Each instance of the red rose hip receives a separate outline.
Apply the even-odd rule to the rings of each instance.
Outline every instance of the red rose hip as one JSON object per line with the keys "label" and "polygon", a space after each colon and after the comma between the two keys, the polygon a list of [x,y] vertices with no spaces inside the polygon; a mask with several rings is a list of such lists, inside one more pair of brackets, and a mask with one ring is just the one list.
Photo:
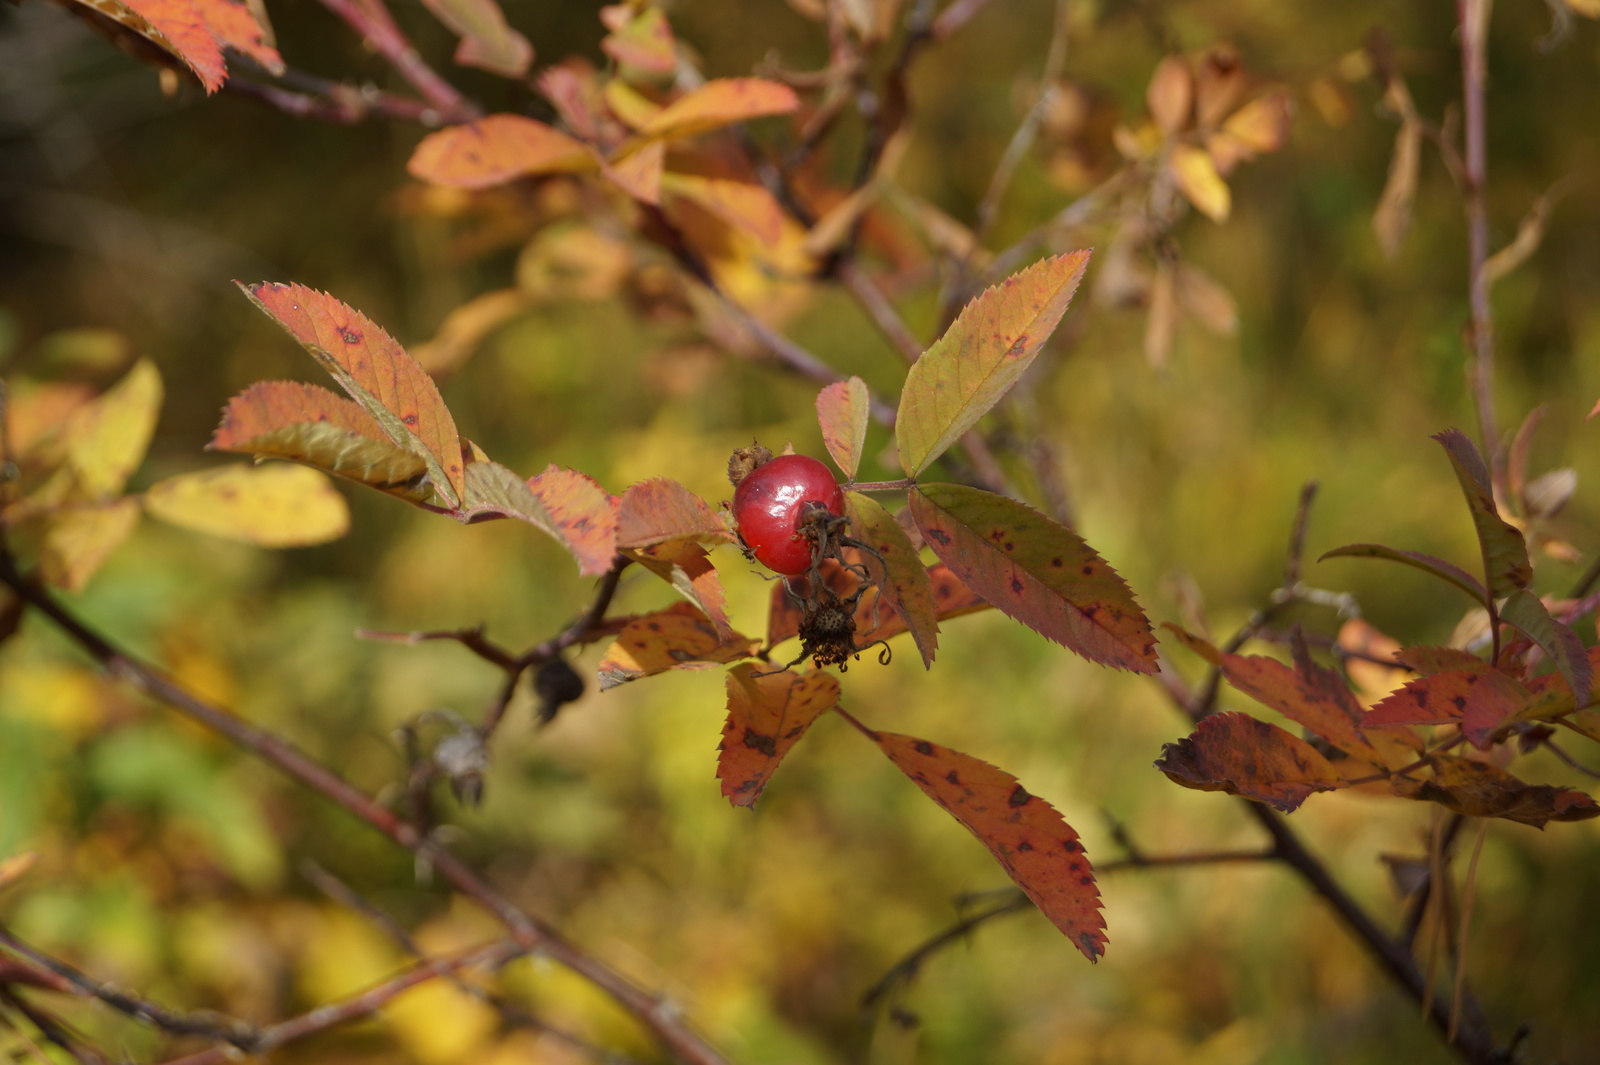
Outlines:
{"label": "red rose hip", "polygon": [[737,486],[733,502],[733,513],[740,535],[757,560],[779,574],[792,575],[806,574],[812,563],[813,543],[800,532],[800,523],[807,503],[818,503],[834,516],[844,513],[843,492],[827,467],[816,459],[798,455],[778,456],[752,470]]}

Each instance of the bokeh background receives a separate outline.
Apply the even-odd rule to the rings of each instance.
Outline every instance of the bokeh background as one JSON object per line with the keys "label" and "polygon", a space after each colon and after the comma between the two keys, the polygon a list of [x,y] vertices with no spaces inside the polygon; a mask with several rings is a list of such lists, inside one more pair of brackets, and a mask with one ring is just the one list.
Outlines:
{"label": "bokeh background", "polygon": [[[750,1063],[1330,1063],[1451,1060],[1406,1002],[1297,880],[1270,865],[1104,875],[1110,949],[1093,968],[1037,914],[1006,917],[931,962],[889,1015],[860,1009],[861,993],[904,953],[958,916],[961,896],[1009,886],[985,851],[838,720],[823,720],[786,762],[753,814],[728,807],[712,774],[724,705],[720,672],[672,674],[585,698],[540,732],[521,694],[500,737],[481,808],[442,804],[456,850],[609,963],[668,993],[733,1060]],[[1299,105],[1287,146],[1237,171],[1227,223],[1190,216],[1173,235],[1237,300],[1238,330],[1218,337],[1186,318],[1163,367],[1144,357],[1145,310],[1081,296],[1019,404],[995,428],[1054,449],[1082,532],[1128,579],[1154,620],[1190,618],[1198,594],[1214,632],[1231,632],[1277,584],[1298,488],[1319,480],[1307,556],[1356,540],[1429,551],[1470,566],[1477,548],[1449,466],[1428,434],[1475,422],[1464,374],[1466,253],[1461,199],[1435,153],[1425,150],[1414,228],[1395,259],[1383,257],[1371,226],[1397,127],[1347,57],[1381,26],[1424,114],[1443,120],[1460,90],[1451,5],[1083,2],[1073,3],[1065,76],[1107,119],[1080,144],[1045,140],[1022,164],[995,231],[997,247],[1072,201],[1114,121],[1138,118],[1150,72],[1163,55],[1230,41],[1253,71],[1291,87]],[[379,120],[348,128],[298,121],[234,96],[162,95],[155,76],[42,0],[0,8],[0,353],[6,378],[112,380],[136,353],[155,358],[169,390],[155,445],[134,487],[214,461],[201,451],[228,396],[262,377],[317,378],[312,362],[237,293],[229,279],[297,281],[327,290],[418,346],[466,299],[513,283],[519,251],[565,195],[559,188],[475,207],[421,190],[403,172],[421,129]],[[487,919],[419,878],[409,859],[330,806],[94,673],[36,619],[0,649],[0,857],[35,850],[40,869],[0,897],[6,926],[101,977],[170,1004],[272,1020],[377,981],[405,959],[381,933],[310,886],[301,863],[325,866],[441,950],[493,932]],[[272,553],[146,523],[73,606],[190,685],[383,792],[404,774],[393,730],[435,707],[476,717],[500,678],[457,646],[370,644],[353,631],[473,626],[519,647],[559,631],[590,593],[555,544],[509,521],[468,528],[353,489],[354,531],[327,547]],[[553,462],[590,472],[614,493],[647,476],[672,476],[717,501],[727,452],[753,438],[821,454],[809,385],[704,341],[685,315],[652,311],[648,272],[624,291],[552,300],[495,331],[443,386],[462,431],[523,474]],[[908,653],[849,671],[845,705],[870,724],[921,735],[1001,765],[1062,810],[1096,860],[1117,857],[1112,820],[1152,854],[1253,845],[1258,836],[1234,800],[1172,787],[1150,762],[1187,729],[1152,683],[1090,666],[991,612],[949,622],[931,674]],[[1600,389],[1600,144],[1595,128],[1600,26],[1581,19],[1554,37],[1548,7],[1524,1],[1495,9],[1490,46],[1490,213],[1497,247],[1543,190],[1564,181],[1543,247],[1495,291],[1503,427],[1547,403],[1532,470],[1574,466],[1580,486],[1556,530],[1585,553],[1597,550],[1595,429],[1584,420]],[[1600,821],[1533,828],[1494,822],[1480,864],[1469,970],[1498,1034],[1531,1023],[1531,1060],[1600,1061]],[[998,0],[913,68],[914,133],[898,179],[955,219],[969,219],[1039,77],[1053,13],[1045,0]],[[280,1052],[280,1061],[549,1062],[587,1060],[552,1041],[502,1031],[486,1008],[442,985],[410,994],[380,1018]],[[1313,799],[1292,820],[1362,901],[1385,915],[1400,908],[1378,855],[1420,853],[1428,808],[1345,793]],[[778,0],[685,0],[670,7],[675,30],[714,76],[825,62],[823,33]],[[1410,570],[1339,560],[1309,565],[1308,581],[1354,595],[1366,619],[1404,642],[1445,642],[1462,614],[1455,593]],[[829,362],[892,397],[904,366],[847,296],[822,288],[799,297],[783,327]],[[606,1001],[546,962],[518,961],[497,979],[549,1020],[651,1061],[651,1045]],[[286,59],[311,73],[388,81],[390,74],[315,2],[269,3]],[[576,53],[602,63],[597,4],[505,3],[545,62]],[[739,628],[760,632],[769,587],[729,548],[716,554]],[[100,1009],[77,1009],[72,1019],[139,1061],[160,1053],[152,1033]],[[496,109],[534,106],[530,91],[454,68],[449,76]],[[446,66],[451,44],[417,4],[394,5],[427,54]],[[646,610],[672,601],[665,584],[630,572],[618,607]],[[895,294],[924,338],[936,320],[932,286],[908,283]],[[1560,593],[1585,564],[1539,559],[1537,588]],[[1533,780],[1584,786],[1574,771],[1540,755],[1518,770]],[[874,427],[865,475],[895,475],[874,457],[889,441]],[[1332,611],[1305,611],[1308,629],[1335,632]],[[858,134],[843,130],[840,174]]]}

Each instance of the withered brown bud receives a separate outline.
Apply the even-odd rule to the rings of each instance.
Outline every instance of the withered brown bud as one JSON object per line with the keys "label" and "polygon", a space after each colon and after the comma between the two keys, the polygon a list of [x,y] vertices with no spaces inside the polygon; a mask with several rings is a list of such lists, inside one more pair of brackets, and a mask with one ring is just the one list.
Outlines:
{"label": "withered brown bud", "polygon": [[770,461],[773,457],[771,450],[754,442],[750,447],[736,449],[729,459],[727,471],[731,484],[736,487],[755,469]]}

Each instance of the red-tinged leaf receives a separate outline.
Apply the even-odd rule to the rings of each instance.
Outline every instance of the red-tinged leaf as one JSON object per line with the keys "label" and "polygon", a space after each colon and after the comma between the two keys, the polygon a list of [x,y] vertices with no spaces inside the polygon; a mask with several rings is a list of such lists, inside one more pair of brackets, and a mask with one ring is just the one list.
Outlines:
{"label": "red-tinged leaf", "polygon": [[239,284],[252,301],[295,338],[376,421],[391,441],[423,457],[435,489],[452,507],[465,497],[466,480],[460,440],[451,415],[431,378],[387,333],[356,310],[323,293],[295,284]]}
{"label": "red-tinged leaf", "polygon": [[916,550],[895,517],[869,496],[852,491],[844,493],[852,536],[877,551],[879,560],[867,555],[861,560],[879,582],[882,600],[900,616],[911,633],[926,667],[930,667],[936,652],[938,627],[931,583]]}
{"label": "red-tinged leaf", "polygon": [[780,83],[751,77],[712,80],[680,97],[657,114],[640,132],[647,136],[658,138],[682,138],[758,117],[789,113],[798,109],[799,101],[793,90]]}
{"label": "red-tinged leaf", "polygon": [[1487,747],[1492,733],[1529,704],[1533,697],[1528,689],[1509,676],[1480,661],[1474,667],[1437,673],[1411,681],[1375,706],[1363,720],[1367,726],[1458,724],[1473,743],[1481,748]]}
{"label": "red-tinged leaf", "polygon": [[878,731],[870,735],[889,758],[931,798],[967,828],[990,850],[1002,867],[1033,902],[1092,963],[1104,954],[1107,940],[1100,899],[1092,868],[1077,833],[1048,802],[1029,793],[1015,777],[992,765],[961,752],[906,735]]}
{"label": "red-tinged leaf", "polygon": [[858,377],[852,376],[847,380],[828,385],[819,392],[815,403],[823,441],[829,453],[847,479],[855,479],[864,447],[870,412],[870,397],[866,384]]}
{"label": "red-tinged leaf", "polygon": [[163,393],[161,377],[151,360],[141,359],[112,387],[88,405],[74,412],[66,432],[67,460],[83,498],[98,500],[118,493],[143,460],[158,419]]}
{"label": "red-tinged leaf", "polygon": [[105,503],[65,510],[45,520],[38,553],[41,575],[50,584],[75,592],[83,590],[91,578],[133,531],[139,521],[140,507],[135,499],[126,497]]}
{"label": "red-tinged leaf", "polygon": [[1318,562],[1337,557],[1368,558],[1386,559],[1409,565],[1429,573],[1459,588],[1481,605],[1487,602],[1487,593],[1479,580],[1458,567],[1432,556],[1415,552],[1404,551],[1375,544],[1352,544],[1328,551],[1319,557]]}
{"label": "red-tinged leaf", "polygon": [[1494,500],[1488,470],[1479,452],[1471,440],[1457,430],[1449,430],[1433,436],[1447,451],[1471,511],[1482,552],[1487,586],[1497,600],[1531,584],[1533,575],[1523,534],[1500,517]]}
{"label": "red-tinged leaf", "polygon": [[818,717],[836,705],[841,691],[837,678],[821,670],[800,674],[787,671],[759,677],[754,665],[735,666],[727,675],[728,714],[722,733],[717,770],[723,794],[735,806],[752,807],[785,755]]}
{"label": "red-tinged leaf", "polygon": [[1501,619],[1517,628],[1544,650],[1567,683],[1578,705],[1587,704],[1592,684],[1593,669],[1581,642],[1571,628],[1553,618],[1539,597],[1524,589],[1519,589],[1508,597],[1500,608]]}
{"label": "red-tinged leaf", "polygon": [[508,78],[520,78],[525,74],[533,58],[532,46],[523,35],[510,28],[499,5],[493,0],[423,0],[425,6],[448,28],[461,38],[454,57],[458,64],[486,70]]}
{"label": "red-tinged leaf", "polygon": [[767,246],[776,245],[782,234],[784,215],[782,207],[763,186],[751,182],[670,172],[661,173],[659,181],[660,191],[668,197],[680,197],[693,202],[732,227],[748,233]]}
{"label": "red-tinged leaf", "polygon": [[641,548],[677,540],[713,544],[732,541],[733,534],[710,506],[680,483],[666,478],[655,478],[629,487],[620,499],[618,545],[622,548]]}
{"label": "red-tinged leaf", "polygon": [[627,550],[628,556],[670,584],[691,603],[698,607],[709,619],[721,638],[726,640],[734,637],[726,612],[726,597],[717,572],[709,560],[708,552],[697,543],[683,540],[673,540],[663,543]]}
{"label": "red-tinged leaf", "polygon": [[910,505],[919,530],[933,550],[968,587],[1013,618],[1093,662],[1142,673],[1156,672],[1155,642],[1148,621],[1119,575],[1076,534],[1022,503],[965,486],[926,483],[910,493]]}
{"label": "red-tinged leaf", "polygon": [[280,55],[270,42],[268,34],[248,6],[230,0],[195,0],[213,37],[221,45],[248,56],[273,75],[282,75],[286,68]]}
{"label": "red-tinged leaf", "polygon": [[143,498],[146,511],[162,521],[195,531],[273,549],[321,544],[344,535],[349,530],[349,512],[344,499],[321,473],[300,465],[273,463],[261,466],[233,465],[169,477],[149,487]]}
{"label": "red-tinged leaf", "polygon": [[721,634],[706,616],[689,603],[682,603],[661,611],[629,620],[602,657],[597,669],[601,690],[607,690],[636,679],[674,669],[701,670],[713,668],[751,655],[759,642],[735,633]]}
{"label": "red-tinged leaf", "polygon": [[596,509],[591,492],[567,476],[571,471],[557,470],[558,477],[547,488],[571,526],[565,529],[556,515],[527,480],[500,464],[482,459],[466,465],[466,489],[461,507],[444,511],[465,525],[501,517],[525,521],[550,535],[577,558],[580,574],[600,575],[609,569],[615,553],[602,551],[606,536],[603,515]]}
{"label": "red-tinged leaf", "polygon": [[528,486],[541,503],[554,526],[557,536],[578,559],[580,574],[601,576],[611,568],[617,552],[618,519],[616,502],[594,479],[583,473],[550,465],[545,471],[528,481]]}
{"label": "red-tinged leaf", "polygon": [[[990,608],[991,604],[966,587],[942,562],[926,568],[937,620],[942,621]],[[858,640],[884,640],[907,631],[904,619],[892,610],[881,609],[876,601],[876,590],[868,590],[858,602],[855,613]],[[797,635],[802,613],[784,589],[783,582],[775,582],[769,606],[767,645],[771,648]],[[852,594],[859,582],[835,563],[824,562],[824,574],[830,587],[843,599]],[[805,590],[806,578],[791,578],[796,590]]]}
{"label": "red-tinged leaf", "polygon": [[664,13],[657,6],[635,11],[625,3],[601,9],[601,20],[611,32],[600,43],[601,50],[619,62],[655,74],[669,73],[675,68],[676,60],[674,36]]}
{"label": "red-tinged leaf", "polygon": [[907,474],[915,478],[991,409],[1026,371],[1067,310],[1088,262],[1090,251],[1082,250],[1040,261],[983,292],[964,308],[958,318],[910,369],[902,391],[895,429],[901,463]]}
{"label": "red-tinged leaf", "polygon": [[546,68],[535,79],[538,89],[552,105],[564,124],[584,140],[594,142],[601,140],[600,130],[603,123],[599,101],[600,91],[595,70],[587,60],[580,57],[573,57]]}
{"label": "red-tinged leaf", "polygon": [[1476,655],[1460,649],[1419,645],[1404,648],[1394,654],[1398,662],[1425,676],[1455,670],[1475,670],[1486,668],[1488,664]]}
{"label": "red-tinged leaf", "polygon": [[627,154],[602,164],[602,173],[625,193],[641,202],[654,206],[659,205],[665,155],[664,143],[652,142],[639,147]]}
{"label": "red-tinged leaf", "polygon": [[392,443],[374,419],[354,402],[317,386],[289,381],[261,381],[231,399],[207,449],[295,460],[413,502],[441,501],[430,487],[426,463],[420,455]]}
{"label": "red-tinged leaf", "polygon": [[416,178],[439,185],[475,190],[501,185],[529,175],[590,170],[598,165],[593,152],[583,143],[547,125],[517,114],[492,114],[474,122],[447,127],[428,135],[419,143],[407,164],[407,171]]}
{"label": "red-tinged leaf", "polygon": [[1240,712],[1216,713],[1204,718],[1190,737],[1166,745],[1155,765],[1177,784],[1198,790],[1221,791],[1263,802],[1286,813],[1295,810],[1312,793],[1336,790],[1346,786],[1337,769],[1310,744],[1281,728]]}
{"label": "red-tinged leaf", "polygon": [[1530,785],[1489,763],[1438,754],[1431,759],[1433,778],[1421,781],[1399,776],[1391,781],[1391,793],[1404,798],[1437,803],[1465,816],[1503,818],[1542,829],[1548,821],[1578,821],[1600,816],[1600,804],[1584,793],[1546,785]]}
{"label": "red-tinged leaf", "polygon": [[204,15],[205,1],[188,0],[78,0],[65,6],[74,13],[85,12],[92,22],[115,36],[114,26],[142,37],[187,66],[201,82],[208,94],[218,91],[226,81],[227,75],[221,48]]}

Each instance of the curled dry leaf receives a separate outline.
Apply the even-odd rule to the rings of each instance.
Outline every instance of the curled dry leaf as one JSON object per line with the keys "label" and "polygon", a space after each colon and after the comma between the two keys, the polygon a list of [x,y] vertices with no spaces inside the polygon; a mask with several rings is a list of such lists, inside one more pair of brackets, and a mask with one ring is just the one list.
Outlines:
{"label": "curled dry leaf", "polygon": [[1156,672],[1155,641],[1146,617],[1121,577],[1076,534],[1022,503],[965,486],[930,484],[918,486],[909,496],[913,515],[929,546],[967,586],[1008,615],[1042,635],[1099,664],[1145,673]]}
{"label": "curled dry leaf", "polygon": [[752,807],[785,755],[818,717],[837,704],[840,693],[839,681],[830,674],[816,669],[802,675],[787,671],[759,677],[754,665],[737,665],[727,674],[728,715],[722,732],[717,770],[723,794],[735,806]]}
{"label": "curled dry leaf", "polygon": [[598,165],[595,155],[585,144],[543,123],[516,114],[491,114],[477,121],[451,126],[428,135],[419,143],[407,164],[407,171],[416,178],[439,185],[473,190],[489,188],[531,175],[591,170]]}
{"label": "curled dry leaf", "polygon": [[143,496],[146,511],[162,521],[198,532],[273,548],[305,546],[337,539],[349,530],[349,513],[344,499],[319,471],[290,463],[272,463],[260,466],[232,465],[170,477],[153,485]]}
{"label": "curled dry leaf", "polygon": [[885,732],[870,733],[884,754],[925,793],[972,832],[1041,911],[1093,963],[1104,954],[1107,940],[1099,895],[1092,868],[1076,832],[1047,801],[1029,793],[1011,774],[971,756],[915,737]]}
{"label": "curled dry leaf", "polygon": [[945,333],[912,365],[903,387],[895,429],[901,463],[907,474],[915,477],[965,433],[1002,398],[1028,368],[1066,312],[1089,261],[1090,251],[1082,250],[1044,259],[986,290],[968,304]]}
{"label": "curled dry leaf", "polygon": [[670,540],[666,542],[626,550],[626,555],[673,586],[675,590],[707,616],[721,638],[728,641],[734,637],[726,612],[726,597],[717,572],[709,560],[708,552],[697,543],[683,540]]}
{"label": "curled dry leaf", "polygon": [[706,615],[689,603],[679,603],[664,610],[630,619],[604,654],[597,668],[601,690],[607,690],[636,679],[675,669],[704,670],[750,656],[759,642],[735,633],[721,634]]}
{"label": "curled dry leaf", "polygon": [[1502,818],[1541,828],[1550,821],[1578,821],[1600,816],[1600,804],[1587,794],[1560,787],[1527,784],[1509,773],[1485,762],[1438,754],[1430,760],[1432,779],[1418,780],[1400,776],[1391,781],[1391,793],[1404,798],[1437,803],[1464,816]]}
{"label": "curled dry leaf", "polygon": [[833,460],[849,480],[856,477],[864,446],[870,413],[870,396],[866,385],[859,377],[853,376],[847,380],[828,385],[819,392],[815,402],[823,442]]}
{"label": "curled dry leaf", "polygon": [[1190,737],[1165,745],[1155,766],[1177,784],[1198,790],[1225,792],[1260,801],[1287,813],[1297,808],[1313,793],[1340,789],[1346,786],[1337,769],[1310,744],[1277,726],[1240,712],[1216,713],[1204,718]]}

